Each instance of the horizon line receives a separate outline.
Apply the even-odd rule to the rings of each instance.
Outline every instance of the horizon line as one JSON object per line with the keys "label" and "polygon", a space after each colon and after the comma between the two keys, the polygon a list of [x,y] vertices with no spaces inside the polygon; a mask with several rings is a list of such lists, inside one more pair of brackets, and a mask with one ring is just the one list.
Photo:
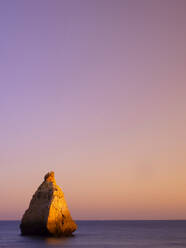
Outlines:
{"label": "horizon line", "polygon": [[[75,219],[75,221],[186,221],[186,219]],[[0,219],[0,221],[21,221],[21,219]]]}

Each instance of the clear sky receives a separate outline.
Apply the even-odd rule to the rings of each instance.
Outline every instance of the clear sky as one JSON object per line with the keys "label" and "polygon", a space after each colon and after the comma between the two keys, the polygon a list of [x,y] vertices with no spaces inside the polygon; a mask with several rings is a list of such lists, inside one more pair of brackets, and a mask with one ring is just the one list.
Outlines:
{"label": "clear sky", "polygon": [[31,197],[43,179],[44,174],[51,170],[55,171],[57,184],[63,188],[73,219],[186,219],[186,14],[186,0],[91,0],[65,0],[29,0],[0,1],[0,169],[1,174],[0,185],[0,219],[20,219],[28,205]]}

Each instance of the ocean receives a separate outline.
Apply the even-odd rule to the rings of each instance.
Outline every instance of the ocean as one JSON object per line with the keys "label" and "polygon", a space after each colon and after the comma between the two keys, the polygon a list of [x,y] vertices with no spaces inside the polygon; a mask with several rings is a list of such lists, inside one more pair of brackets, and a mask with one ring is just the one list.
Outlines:
{"label": "ocean", "polygon": [[32,247],[37,248],[51,247],[76,248],[148,248],[166,248],[177,247],[179,248],[186,247],[186,221],[76,221],[78,225],[78,230],[75,232],[73,237],[63,238],[23,236],[20,235],[19,225],[20,221],[0,221],[0,248],[9,248],[13,247],[18,248],[28,248]]}

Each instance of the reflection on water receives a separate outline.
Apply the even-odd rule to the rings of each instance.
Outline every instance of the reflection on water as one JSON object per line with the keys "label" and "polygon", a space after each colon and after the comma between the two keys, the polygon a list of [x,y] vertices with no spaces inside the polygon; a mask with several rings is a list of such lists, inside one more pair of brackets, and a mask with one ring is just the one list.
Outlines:
{"label": "reflection on water", "polygon": [[24,236],[20,235],[22,239],[23,239],[26,244],[28,244],[32,243],[33,245],[36,244],[40,246],[38,247],[53,246],[58,246],[63,247],[64,245],[68,245],[73,238],[73,236],[69,237],[53,237],[37,236]]}
{"label": "reflection on water", "polygon": [[52,237],[49,237],[45,238],[45,241],[47,245],[53,245],[51,246],[55,245],[59,245],[62,246],[68,243],[69,241],[69,236],[68,238],[64,237],[58,238]]}

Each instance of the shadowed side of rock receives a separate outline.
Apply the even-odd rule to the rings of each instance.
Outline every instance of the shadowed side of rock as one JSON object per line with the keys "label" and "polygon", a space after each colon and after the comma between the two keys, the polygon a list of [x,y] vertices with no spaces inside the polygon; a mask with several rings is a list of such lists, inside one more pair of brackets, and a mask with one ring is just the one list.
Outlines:
{"label": "shadowed side of rock", "polygon": [[24,214],[22,218],[20,227],[22,235],[44,235],[63,236],[61,235],[67,236],[71,235],[77,228],[77,224],[73,221],[69,211],[62,191],[58,185],[57,187],[54,176],[54,171],[46,174],[44,178],[44,182],[40,185],[36,192],[33,196],[28,209]]}

